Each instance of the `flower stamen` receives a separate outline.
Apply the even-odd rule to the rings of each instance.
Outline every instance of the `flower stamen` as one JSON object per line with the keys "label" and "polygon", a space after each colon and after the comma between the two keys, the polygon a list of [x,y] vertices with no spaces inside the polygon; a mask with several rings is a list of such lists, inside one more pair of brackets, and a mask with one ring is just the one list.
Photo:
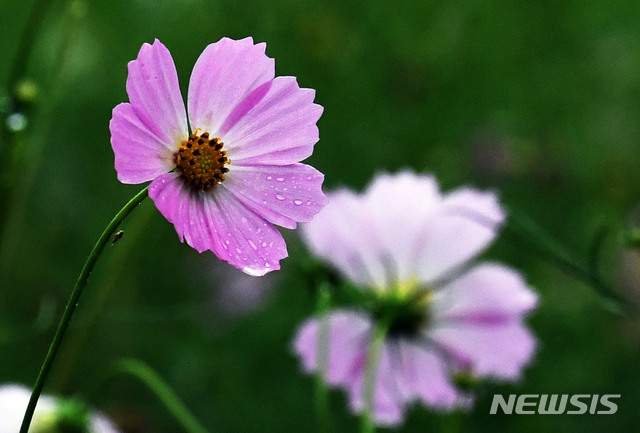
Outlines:
{"label": "flower stamen", "polygon": [[223,142],[218,138],[209,138],[209,133],[205,132],[198,136],[198,129],[196,132],[190,135],[188,140],[183,142],[179,147],[178,153],[176,155],[176,165],[184,177],[193,187],[206,191],[224,181],[224,175],[230,170],[224,165],[231,162],[226,156],[226,151],[222,150],[223,146]]}

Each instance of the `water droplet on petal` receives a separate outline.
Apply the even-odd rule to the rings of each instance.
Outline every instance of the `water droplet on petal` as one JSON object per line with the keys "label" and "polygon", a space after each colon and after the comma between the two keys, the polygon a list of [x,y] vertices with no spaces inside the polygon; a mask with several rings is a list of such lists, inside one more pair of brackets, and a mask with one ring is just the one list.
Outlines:
{"label": "water droplet on petal", "polygon": [[267,178],[266,179],[270,181],[271,179],[272,181],[272,176],[267,176]]}
{"label": "water droplet on petal", "polygon": [[248,221],[246,217],[242,217],[241,219],[242,223],[247,223],[247,221]]}
{"label": "water droplet on petal", "polygon": [[253,276],[260,276],[264,275],[264,272],[258,271],[248,267],[246,267],[242,270],[247,274]]}
{"label": "water droplet on petal", "polygon": [[270,267],[270,263],[266,262],[268,263],[265,263],[265,267],[269,268]]}
{"label": "water droplet on petal", "polygon": [[294,204],[297,206],[299,206],[303,204],[302,200],[296,199],[295,201],[294,199]]}
{"label": "water droplet on petal", "polygon": [[252,240],[248,240],[248,242],[253,249],[256,250],[257,250],[257,246],[256,245]]}
{"label": "water droplet on petal", "polygon": [[283,177],[279,177],[275,179],[278,180],[276,181],[282,182],[286,179]]}
{"label": "water droplet on petal", "polygon": [[266,248],[268,244],[266,243],[268,242],[263,242],[262,245],[263,249],[265,246]]}
{"label": "water droplet on petal", "polygon": [[283,195],[282,195],[278,193],[277,195],[276,193],[276,198],[281,201],[286,199],[285,198]]}

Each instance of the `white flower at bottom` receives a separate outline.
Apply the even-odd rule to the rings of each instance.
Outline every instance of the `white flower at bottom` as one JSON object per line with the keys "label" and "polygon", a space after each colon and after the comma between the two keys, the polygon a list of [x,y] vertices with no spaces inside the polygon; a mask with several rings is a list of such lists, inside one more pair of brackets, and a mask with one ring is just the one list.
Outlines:
{"label": "white flower at bottom", "polygon": [[363,409],[362,386],[365,363],[375,322],[382,317],[393,317],[391,325],[380,350],[373,411],[373,420],[380,425],[398,425],[403,421],[405,406],[417,400],[439,411],[472,404],[472,396],[455,384],[458,378],[480,379],[486,377],[506,381],[516,380],[535,352],[536,341],[523,323],[525,315],[536,306],[537,297],[518,272],[504,265],[488,262],[468,263],[493,241],[505,216],[494,194],[463,187],[446,195],[440,193],[433,177],[404,172],[394,176],[380,174],[361,196],[346,190],[328,195],[329,203],[304,229],[305,240],[313,253],[327,262],[368,296],[373,306],[371,311],[337,310],[329,313],[322,319],[313,317],[301,326],[295,338],[294,348],[307,372],[320,372],[317,353],[319,327],[329,329],[328,364],[322,373],[328,384],[347,388],[352,409],[358,413]]}
{"label": "white flower at bottom", "polygon": [[[25,412],[30,398],[31,392],[29,388],[16,384],[7,384],[0,387],[0,433],[17,433],[20,429]],[[57,412],[63,402],[61,399],[45,395],[41,395],[38,401],[31,424],[29,431],[33,433],[51,433],[55,432],[53,423],[55,422]],[[90,412],[88,418],[87,432],[90,433],[120,433],[109,420],[101,414],[96,412]]]}

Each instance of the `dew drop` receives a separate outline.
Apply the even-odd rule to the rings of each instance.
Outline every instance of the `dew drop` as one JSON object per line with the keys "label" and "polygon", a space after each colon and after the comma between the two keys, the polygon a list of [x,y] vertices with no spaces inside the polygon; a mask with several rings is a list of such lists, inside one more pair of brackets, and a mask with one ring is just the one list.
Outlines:
{"label": "dew drop", "polygon": [[267,176],[267,178],[266,179],[270,181],[271,179],[272,181],[272,176]]}
{"label": "dew drop", "polygon": [[243,251],[239,248],[236,248],[236,252],[239,254],[243,253],[241,252]]}
{"label": "dew drop", "polygon": [[283,177],[279,177],[275,179],[280,182],[286,181],[285,180],[285,178]]}
{"label": "dew drop", "polygon": [[283,195],[282,195],[278,193],[277,195],[276,193],[276,198],[281,201],[286,199],[285,198]]}
{"label": "dew drop", "polygon": [[305,204],[308,206],[309,206],[313,203],[309,201]]}
{"label": "dew drop", "polygon": [[252,240],[248,240],[248,242],[253,249],[256,250],[257,250],[257,246],[256,245]]}
{"label": "dew drop", "polygon": [[266,248],[268,244],[266,243],[268,242],[263,242],[262,245],[263,249],[265,246]]}
{"label": "dew drop", "polygon": [[266,262],[268,263],[265,263],[265,267],[270,268],[270,263]]}
{"label": "dew drop", "polygon": [[247,219],[246,217],[242,217],[241,219],[242,223],[245,223],[246,224],[248,220]]}
{"label": "dew drop", "polygon": [[302,200],[296,199],[295,201],[294,199],[294,204],[297,206],[299,206],[303,204]]}

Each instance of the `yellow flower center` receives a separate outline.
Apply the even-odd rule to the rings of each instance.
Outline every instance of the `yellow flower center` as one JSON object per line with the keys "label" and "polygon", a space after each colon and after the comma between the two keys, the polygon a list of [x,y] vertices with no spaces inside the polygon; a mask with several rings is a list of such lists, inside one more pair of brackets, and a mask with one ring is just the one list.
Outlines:
{"label": "yellow flower center", "polygon": [[224,181],[224,176],[229,170],[225,165],[231,162],[226,156],[226,151],[222,150],[223,144],[219,138],[209,138],[209,133],[205,132],[198,136],[198,129],[189,138],[180,145],[176,158],[176,166],[183,176],[193,187],[206,191]]}
{"label": "yellow flower center", "polygon": [[397,282],[388,287],[375,290],[374,311],[374,315],[378,318],[386,317],[391,323],[389,331],[389,335],[399,335],[410,336],[414,335],[423,327],[428,325],[430,320],[429,313],[429,307],[431,303],[433,294],[433,288],[421,286],[416,277],[405,280]]}

